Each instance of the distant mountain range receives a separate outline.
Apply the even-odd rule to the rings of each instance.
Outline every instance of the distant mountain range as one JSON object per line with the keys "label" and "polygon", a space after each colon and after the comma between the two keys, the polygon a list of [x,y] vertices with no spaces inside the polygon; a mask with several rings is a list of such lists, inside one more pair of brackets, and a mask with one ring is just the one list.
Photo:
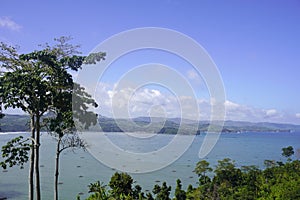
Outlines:
{"label": "distant mountain range", "polygon": [[[99,117],[99,122],[100,126],[104,132],[122,132],[124,129],[128,132],[135,132],[139,131],[154,132],[151,130],[158,130],[158,128],[162,126],[164,119],[160,118],[139,117],[131,120],[125,119],[116,119],[103,117]],[[217,131],[221,129],[223,133],[229,133],[252,132],[291,132],[300,131],[300,125],[275,123],[263,122],[256,123],[256,122],[232,121],[225,121],[223,128],[217,127],[216,125],[212,125],[212,130],[218,128]],[[199,133],[203,132],[207,132],[208,128],[210,124],[210,121],[202,121],[198,122],[194,120],[175,118],[167,118],[163,126],[158,132],[159,133],[176,134],[180,125],[183,133],[190,134],[194,134],[195,132],[194,127],[198,127],[196,131]],[[139,126],[132,126],[132,121],[136,123]]]}
{"label": "distant mountain range", "polygon": [[[99,122],[101,129],[105,132],[121,132],[125,131],[130,132],[154,132],[164,134],[176,134],[180,126],[181,133],[186,134],[195,134],[195,132],[199,133],[207,131],[210,124],[210,121],[202,121],[198,122],[194,120],[175,118],[169,118],[165,120],[161,118],[138,117],[131,120],[127,119],[116,119],[100,116],[99,118]],[[253,132],[296,132],[300,131],[300,125],[263,122],[228,121],[225,122],[221,132],[228,133]],[[2,119],[0,119],[0,127],[2,132],[8,132],[29,131],[29,116],[25,115],[7,115]],[[216,126],[215,124],[210,127],[213,129],[218,128],[219,131],[221,128]]]}
{"label": "distant mountain range", "polygon": [[30,122],[29,124],[30,119],[29,116],[25,115],[12,115],[6,114],[4,118],[0,119],[0,132],[13,132],[24,131],[28,131],[31,129],[29,128]]}

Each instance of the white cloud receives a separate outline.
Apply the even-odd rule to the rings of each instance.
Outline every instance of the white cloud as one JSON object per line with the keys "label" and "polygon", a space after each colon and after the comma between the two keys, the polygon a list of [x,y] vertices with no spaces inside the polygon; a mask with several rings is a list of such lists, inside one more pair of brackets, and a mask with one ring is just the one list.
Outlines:
{"label": "white cloud", "polygon": [[8,17],[0,17],[0,29],[1,27],[5,28],[15,31],[17,31],[21,29],[21,26]]}
{"label": "white cloud", "polygon": [[248,106],[242,105],[226,100],[225,103],[226,114],[226,118],[227,120],[244,121],[255,121],[262,116],[262,112],[258,109],[252,108]]}
{"label": "white cloud", "polygon": [[[100,105],[99,114],[111,117],[122,117],[131,116],[129,117],[148,116],[151,114],[151,116],[169,117],[181,117],[189,119],[196,119],[200,117],[200,120],[209,120],[211,116],[211,109],[215,102],[212,98],[211,100],[205,99],[195,99],[189,96],[176,96],[170,93],[164,93],[158,89],[140,88],[135,91],[131,88],[117,90],[111,85],[103,83],[99,83],[96,93],[96,100]],[[300,113],[296,114],[291,114],[282,112],[275,109],[262,109],[250,106],[240,104],[227,100],[224,103],[226,111],[226,120],[260,122],[265,121],[270,122],[293,123],[299,123]],[[113,114],[113,111],[117,112],[117,116]]]}
{"label": "white cloud", "polygon": [[284,113],[279,112],[275,109],[261,109],[232,102],[227,100],[225,103],[226,111],[226,119],[228,120],[243,121],[250,121],[259,122],[263,121],[276,122],[282,122],[287,119],[287,114],[285,117]]}
{"label": "white cloud", "polygon": [[[181,109],[187,109],[190,105],[189,101],[183,97],[177,97],[173,95],[163,93],[157,89],[141,88],[137,90],[133,90],[132,88],[125,88],[119,89],[111,87],[106,84],[100,83],[98,86],[96,93],[96,101],[100,103],[100,108],[99,113],[102,115],[114,116],[120,118],[128,116],[134,117],[143,116],[149,116],[150,114],[159,117],[176,117],[180,116]],[[193,113],[190,109],[187,113]]]}
{"label": "white cloud", "polygon": [[273,109],[270,109],[265,111],[266,115],[266,117],[273,117],[277,115],[278,114],[277,110]]}
{"label": "white cloud", "polygon": [[226,109],[233,110],[238,108],[241,106],[239,104],[231,102],[231,101],[226,100],[225,103],[225,105]]}
{"label": "white cloud", "polygon": [[[100,107],[94,110],[99,114],[109,117],[114,117],[119,118],[128,117],[150,116],[171,118],[174,117],[180,117],[188,119],[192,119],[209,120],[211,116],[211,109],[215,104],[215,99],[195,99],[190,96],[176,96],[171,93],[165,93],[157,89],[144,88],[140,88],[137,90],[130,88],[124,88],[117,90],[115,86],[107,83],[99,83],[95,91],[90,91],[92,87],[87,87],[87,92],[91,93]],[[225,121],[226,120],[260,122],[266,122],[289,123],[300,124],[300,113],[291,113],[279,111],[275,109],[262,109],[250,106],[240,104],[227,100],[224,102],[226,113]],[[9,109],[4,112],[7,113],[16,113],[20,114],[20,110],[13,110]]]}

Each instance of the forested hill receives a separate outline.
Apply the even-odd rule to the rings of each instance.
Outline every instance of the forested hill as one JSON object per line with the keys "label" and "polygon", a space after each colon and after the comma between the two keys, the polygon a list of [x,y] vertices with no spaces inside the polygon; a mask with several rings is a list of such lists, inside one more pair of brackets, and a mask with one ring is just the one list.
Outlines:
{"label": "forested hill", "polygon": [[26,131],[30,131],[29,124],[30,126],[30,119],[28,115],[4,115],[6,116],[1,119],[0,120],[0,132],[13,132]]}
{"label": "forested hill", "polygon": [[[224,126],[222,132],[230,133],[251,132],[295,132],[300,131],[300,125],[286,124],[263,122],[255,123],[251,122],[237,121],[226,121]],[[157,118],[152,118],[152,122],[149,117],[143,117],[135,118],[132,120],[142,128],[138,129],[130,125],[128,119],[116,119],[104,117],[99,117],[99,123],[101,127],[104,132],[122,132],[122,129],[118,126],[125,127],[127,131],[135,132],[140,131],[153,132],[153,130],[158,130],[157,128],[161,126],[163,119]],[[181,122],[182,129],[188,134],[194,134],[190,130],[198,124],[198,129],[198,133],[206,132],[209,125],[209,121],[201,121],[199,124],[196,121],[177,118],[170,118],[165,121],[163,128],[159,129],[159,133],[164,134],[176,134]],[[8,132],[29,131],[29,116],[25,115],[6,115],[4,118],[0,119],[0,127],[2,132]],[[153,124],[147,128],[149,123]]]}

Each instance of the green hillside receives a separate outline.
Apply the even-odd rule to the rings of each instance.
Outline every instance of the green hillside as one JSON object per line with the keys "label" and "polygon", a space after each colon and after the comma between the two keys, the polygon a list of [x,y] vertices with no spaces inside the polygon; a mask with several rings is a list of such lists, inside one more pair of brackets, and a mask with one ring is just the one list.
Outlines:
{"label": "green hillside", "polygon": [[[121,132],[125,131],[130,132],[145,132],[165,134],[177,134],[179,126],[181,128],[182,134],[193,134],[198,133],[207,132],[209,125],[209,121],[202,121],[198,124],[196,121],[177,118],[171,118],[166,120],[159,118],[152,118],[144,117],[134,118],[132,121],[127,119],[117,119],[109,118],[101,116],[99,119],[99,124],[103,132]],[[300,125],[286,124],[263,122],[255,123],[251,122],[235,121],[225,121],[222,132],[227,133],[254,132],[289,132],[300,131]],[[0,127],[2,132],[8,132],[29,131],[29,115],[6,115],[4,118],[0,119]],[[221,128],[212,126],[213,131],[215,129],[219,130]],[[198,127],[197,131],[193,127]]]}
{"label": "green hillside", "polygon": [[30,129],[29,125],[30,119],[28,115],[4,115],[6,116],[1,119],[0,120],[0,131],[5,132],[16,132],[25,131],[29,131]]}

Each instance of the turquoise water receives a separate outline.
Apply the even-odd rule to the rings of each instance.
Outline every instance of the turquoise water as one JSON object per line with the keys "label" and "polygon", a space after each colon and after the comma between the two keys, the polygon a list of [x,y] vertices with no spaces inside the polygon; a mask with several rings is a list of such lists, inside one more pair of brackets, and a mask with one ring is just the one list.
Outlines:
{"label": "turquoise water", "polygon": [[[215,166],[218,160],[228,157],[236,161],[236,166],[249,165],[256,165],[262,168],[264,159],[285,160],[281,155],[281,148],[291,145],[296,149],[300,148],[300,133],[242,133],[240,134],[221,134],[220,138],[212,151],[207,155],[206,159],[210,162],[212,166]],[[63,152],[61,158],[60,183],[59,187],[60,191],[60,199],[75,199],[78,193],[83,193],[83,198],[88,195],[88,185],[92,182],[99,180],[107,184],[115,170],[104,165],[95,159],[87,152],[80,150],[73,151],[67,151]],[[196,164],[199,160],[198,155],[199,149],[205,136],[201,135],[195,137],[195,140],[188,150],[174,163],[160,170],[150,173],[136,174],[132,174],[136,184],[140,184],[144,190],[152,190],[153,185],[166,181],[173,189],[177,178],[181,178],[184,188],[191,184],[196,185],[197,181],[197,176],[192,172]],[[6,171],[0,171],[0,197],[7,197],[18,200],[27,199],[27,183],[28,169],[26,165],[24,169],[19,169],[18,167],[10,168]],[[45,133],[42,137],[41,156],[41,180],[42,194],[45,199],[53,199],[53,193],[54,157],[54,148],[55,140]],[[138,147],[142,151],[148,146],[133,138],[116,133],[114,134],[110,133],[110,139],[119,146]],[[151,149],[159,148],[167,143],[174,137],[170,135],[157,135],[154,143],[151,143]],[[8,140],[20,134],[0,134],[0,146],[4,145]]]}

